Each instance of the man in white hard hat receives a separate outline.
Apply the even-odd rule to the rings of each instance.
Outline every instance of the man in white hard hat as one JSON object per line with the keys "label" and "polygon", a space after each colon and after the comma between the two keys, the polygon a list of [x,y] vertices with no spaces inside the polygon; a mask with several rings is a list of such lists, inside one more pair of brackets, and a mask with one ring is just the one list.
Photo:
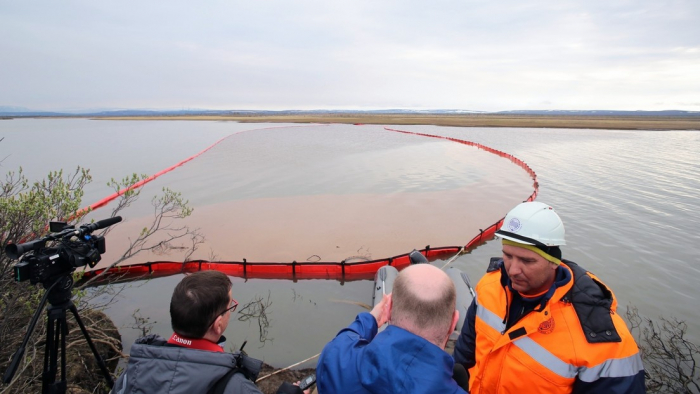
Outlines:
{"label": "man in white hard hat", "polygon": [[563,223],[551,206],[538,202],[527,202],[518,205],[508,213],[496,234],[502,241],[503,258],[493,258],[485,275],[476,286],[476,297],[470,307],[454,352],[455,361],[464,365],[470,374],[470,393],[645,393],[644,372],[638,348],[625,323],[616,313],[617,301],[612,291],[595,276],[571,261],[563,260],[560,246],[565,246],[565,232]]}

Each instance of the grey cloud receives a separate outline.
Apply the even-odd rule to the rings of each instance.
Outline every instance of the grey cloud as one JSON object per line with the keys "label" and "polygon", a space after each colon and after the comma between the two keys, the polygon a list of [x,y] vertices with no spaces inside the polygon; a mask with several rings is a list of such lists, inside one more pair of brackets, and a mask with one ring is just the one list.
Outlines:
{"label": "grey cloud", "polygon": [[700,94],[700,3],[695,1],[567,2],[405,1],[362,1],[237,2],[215,1],[200,5],[183,1],[159,3],[128,1],[117,3],[68,1],[60,3],[3,3],[0,19],[0,34],[9,39],[0,41],[0,104],[50,109],[67,104],[74,106],[162,107],[203,106],[214,108],[304,108],[365,106],[378,108],[416,106],[427,108],[506,109],[524,106],[594,106],[602,103],[613,109],[621,103],[641,109],[655,109],[660,98],[675,95],[686,109],[700,109],[694,100],[681,99]]}

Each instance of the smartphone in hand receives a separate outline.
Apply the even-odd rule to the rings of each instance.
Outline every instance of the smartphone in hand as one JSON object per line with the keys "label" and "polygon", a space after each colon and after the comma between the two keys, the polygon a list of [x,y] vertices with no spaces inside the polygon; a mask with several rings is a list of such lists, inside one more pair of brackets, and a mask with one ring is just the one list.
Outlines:
{"label": "smartphone in hand", "polygon": [[312,386],[316,381],[316,376],[317,375],[313,374],[309,376],[300,381],[299,386],[299,388],[303,391],[304,391]]}

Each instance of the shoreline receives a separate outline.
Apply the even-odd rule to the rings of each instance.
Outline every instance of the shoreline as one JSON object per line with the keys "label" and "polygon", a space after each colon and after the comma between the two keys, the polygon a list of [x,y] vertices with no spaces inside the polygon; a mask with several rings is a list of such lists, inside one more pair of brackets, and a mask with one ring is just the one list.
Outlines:
{"label": "shoreline", "polygon": [[457,127],[498,127],[521,128],[553,128],[631,130],[700,130],[700,117],[696,116],[637,116],[533,115],[471,114],[448,115],[440,114],[365,114],[361,113],[295,114],[276,115],[264,114],[239,114],[233,113],[229,115],[173,115],[159,116],[155,115],[133,116],[77,116],[33,117],[29,118],[81,118],[97,120],[143,120],[231,121],[243,123],[313,123],[346,124],[403,125],[427,125]]}

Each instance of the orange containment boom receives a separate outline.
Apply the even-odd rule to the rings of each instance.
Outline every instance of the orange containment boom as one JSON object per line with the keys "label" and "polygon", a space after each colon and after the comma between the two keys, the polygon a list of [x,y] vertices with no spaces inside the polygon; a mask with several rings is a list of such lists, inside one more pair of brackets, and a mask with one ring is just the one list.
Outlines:
{"label": "orange containment boom", "polygon": [[[114,267],[110,269],[90,285],[97,285],[107,282],[118,282],[140,280],[162,277],[205,270],[218,270],[230,276],[242,277],[248,279],[252,278],[269,279],[318,279],[337,280],[343,282],[347,281],[372,279],[379,268],[388,265],[401,269],[411,264],[408,252],[394,257],[365,261],[317,262],[249,262],[245,259],[241,261],[219,261],[215,262],[200,260],[185,262],[161,261]],[[496,230],[501,226],[503,218],[478,234],[464,246],[450,246],[431,248],[429,245],[418,251],[430,261],[448,259],[463,251],[469,251],[492,238]],[[98,269],[91,271],[86,271],[83,277],[77,284],[83,283],[103,273],[106,269]]]}
{"label": "orange containment boom", "polygon": [[[200,260],[183,262],[158,261],[110,268],[106,273],[104,268],[85,272],[80,284],[103,274],[98,278],[89,285],[97,285],[106,282],[139,280],[214,269],[232,276],[247,278],[289,279],[293,280],[304,279],[325,279],[345,281],[372,279],[379,268],[388,264],[401,270],[410,264],[409,253],[387,258],[365,261],[317,262],[249,262],[245,259],[241,261],[223,261],[213,262]],[[432,248],[428,246],[420,251],[428,260],[447,259],[460,253],[469,251],[493,238],[495,231],[502,225],[504,218],[500,220],[481,231],[462,247],[454,246],[438,247]],[[534,201],[538,193],[538,185],[536,173],[523,161],[510,154],[489,147],[479,143],[443,136],[385,128],[385,130],[426,137],[443,139],[458,143],[476,147],[509,160],[524,169],[533,179],[534,191],[525,201]],[[125,191],[139,187],[155,178],[180,166],[205,152],[222,140],[218,140],[215,144],[195,155],[179,163],[92,205],[92,209],[99,208],[117,197]]]}
{"label": "orange containment boom", "polygon": [[[325,279],[345,281],[372,279],[379,268],[386,265],[390,265],[400,269],[410,265],[409,253],[376,260],[362,261],[318,262],[298,262],[294,261],[290,263],[269,262],[227,261],[212,262],[201,260],[182,262],[159,261],[133,265],[113,267],[92,284],[98,284],[106,281],[115,282],[139,280],[207,270],[218,270],[230,276],[249,278],[276,279]],[[448,258],[455,255],[461,251],[463,247],[455,246],[432,248],[428,246],[420,251],[429,261]],[[102,273],[105,269],[99,269],[85,272],[80,282],[86,281]]]}

